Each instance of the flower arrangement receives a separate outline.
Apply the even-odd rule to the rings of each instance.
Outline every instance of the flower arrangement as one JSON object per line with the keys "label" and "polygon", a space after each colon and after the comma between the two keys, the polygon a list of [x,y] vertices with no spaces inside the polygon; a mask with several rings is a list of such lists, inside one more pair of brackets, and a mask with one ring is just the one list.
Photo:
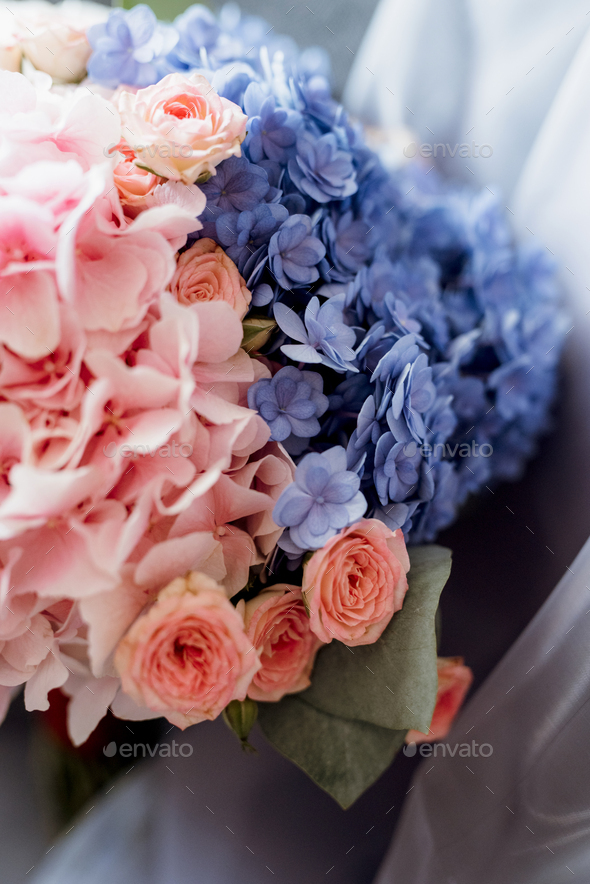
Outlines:
{"label": "flower arrangement", "polygon": [[[317,51],[299,52],[289,38],[270,36],[265,24],[226,6],[217,18],[203,6],[191,6],[173,25],[158,22],[148,6],[111,10],[65,0],[61,5],[18,2],[0,54],[0,223],[2,227],[0,358],[0,714],[23,683],[26,708],[45,710],[55,687],[69,696],[68,727],[74,743],[83,743],[108,709],[121,718],[165,717],[180,728],[223,714],[244,742],[257,713],[265,735],[346,807],[382,772],[406,739],[438,739],[445,734],[471,680],[460,659],[437,661],[434,617],[451,562],[448,551],[431,543],[469,496],[490,483],[517,476],[545,427],[564,330],[550,264],[537,252],[514,249],[505,218],[493,197],[450,186],[416,163],[388,174],[329,90],[325,58]],[[58,64],[39,49],[49,38],[64,49]]]}

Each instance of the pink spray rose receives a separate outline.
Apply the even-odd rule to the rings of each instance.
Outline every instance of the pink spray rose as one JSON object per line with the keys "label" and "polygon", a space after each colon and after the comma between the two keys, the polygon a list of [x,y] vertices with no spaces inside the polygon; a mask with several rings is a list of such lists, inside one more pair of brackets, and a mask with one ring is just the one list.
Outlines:
{"label": "pink spray rose", "polygon": [[403,535],[399,529],[393,532],[377,519],[362,519],[328,541],[324,547],[314,553],[304,570],[303,591],[310,614],[311,630],[326,644],[335,638],[350,646],[370,644],[377,640],[395,612],[401,609],[407,588],[406,574],[410,566]]}
{"label": "pink spray rose", "polygon": [[432,742],[443,739],[448,733],[470,687],[473,680],[473,674],[471,669],[463,664],[463,658],[459,657],[445,658],[437,657],[438,687],[435,707],[428,735],[422,733],[416,730],[409,730],[406,736],[406,743]]}
{"label": "pink spray rose", "polygon": [[134,165],[135,155],[124,139],[118,144],[116,149],[120,155],[120,159],[113,172],[114,181],[118,191],[121,203],[125,208],[126,214],[130,217],[135,217],[142,209],[147,208],[146,199],[164,179],[143,168]]}
{"label": "pink spray rose", "polygon": [[209,238],[204,238],[196,241],[193,246],[179,256],[176,271],[171,283],[171,291],[181,304],[188,305],[196,302],[213,301],[223,301],[229,304],[241,319],[245,316],[251,299],[251,295],[235,264],[226,254],[222,248]]}
{"label": "pink spray rose", "polygon": [[312,632],[300,588],[279,584],[264,591],[245,604],[244,616],[247,635],[260,655],[261,667],[255,675],[248,691],[248,696],[252,699],[262,701],[278,701],[286,694],[302,691],[309,686],[314,659],[321,643]]}
{"label": "pink spray rose", "polygon": [[115,665],[121,677],[123,690],[138,704],[161,713],[172,723],[181,728],[209,719],[214,720],[232,699],[244,699],[253,677],[260,666],[258,656],[245,632],[241,616],[228,600],[224,591],[214,580],[194,570],[185,578],[177,578],[159,593],[157,600],[147,613],[137,619],[119,645],[115,657]]}
{"label": "pink spray rose", "polygon": [[199,180],[205,180],[216,173],[214,168],[228,156],[241,156],[240,145],[246,134],[247,117],[236,104],[218,95],[207,80],[195,72],[187,76],[175,72],[165,77],[157,84],[140,90],[135,94],[123,91],[119,96],[119,108],[125,129],[126,137],[136,154],[138,164],[149,168],[154,174],[190,185]]}

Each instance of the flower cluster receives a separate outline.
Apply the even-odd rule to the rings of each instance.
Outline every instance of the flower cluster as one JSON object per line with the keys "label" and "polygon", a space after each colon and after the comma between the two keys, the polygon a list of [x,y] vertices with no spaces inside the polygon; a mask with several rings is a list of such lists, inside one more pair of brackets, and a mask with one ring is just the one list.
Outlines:
{"label": "flower cluster", "polygon": [[[81,28],[65,0],[30,29],[27,3],[21,3],[0,62],[0,165],[0,604],[0,715],[17,686],[24,684],[27,709],[46,709],[48,691],[59,686],[70,696],[69,727],[74,742],[83,742],[109,706],[119,717],[165,716],[180,727],[217,716],[234,700],[274,701],[309,686],[317,649],[335,639],[351,647],[376,642],[405,601],[409,563],[405,542],[430,541],[452,521],[466,497],[492,481],[517,475],[547,421],[563,330],[550,264],[537,253],[514,249],[504,217],[493,197],[451,187],[416,164],[389,175],[329,90],[326,60],[317,50],[299,54],[290,39],[271,36],[265,23],[225,6],[219,17],[197,5],[166,26],[145,6],[107,11],[85,3],[86,24]],[[69,51],[51,62],[40,53],[38,39],[62,42]]]}
{"label": "flower cluster", "polygon": [[[110,143],[120,144],[128,113],[124,92],[118,105],[83,89],[48,92],[19,73],[0,71],[2,140],[0,168],[0,303],[5,316],[0,331],[0,702],[2,714],[14,689],[24,684],[27,709],[47,709],[49,691],[59,686],[71,696],[69,728],[74,741],[83,742],[110,705],[116,714],[133,717],[139,704],[182,724],[217,715],[230,700],[244,696],[261,664],[242,617],[228,600],[247,585],[252,569],[262,565],[281,533],[271,514],[280,493],[292,483],[294,466],[261,417],[247,405],[248,389],[271,372],[242,349],[242,323],[252,296],[235,264],[216,243],[204,238],[179,254],[205,207],[205,195],[173,178],[164,179],[133,165],[142,158],[125,142],[125,159],[105,160]],[[196,653],[200,639],[219,662],[230,659],[236,666],[215,694],[207,691],[197,668],[188,687],[197,711],[184,715],[184,695],[166,693],[166,654],[178,654],[178,634],[172,649],[162,644],[158,686],[142,680],[142,656],[130,651],[164,610],[171,631],[178,610],[184,618],[182,654]],[[191,110],[195,129],[217,118],[219,98],[203,99],[201,78],[186,78],[176,93],[137,92],[148,114],[163,103],[162,115],[184,122]],[[234,152],[243,134],[243,113],[226,103],[215,143],[204,151],[210,168]],[[299,637],[308,669],[314,647],[309,629]],[[131,176],[148,184],[131,191]],[[185,588],[178,575],[195,574]]]}

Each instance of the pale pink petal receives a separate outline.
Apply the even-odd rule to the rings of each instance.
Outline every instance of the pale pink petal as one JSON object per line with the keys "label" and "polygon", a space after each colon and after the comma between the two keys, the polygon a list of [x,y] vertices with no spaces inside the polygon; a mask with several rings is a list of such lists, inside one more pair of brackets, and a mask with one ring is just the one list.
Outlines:
{"label": "pale pink petal", "polygon": [[71,697],[67,712],[67,720],[68,732],[72,743],[76,746],[83,744],[94,730],[106,713],[119,687],[119,679],[108,676],[99,679],[89,676],[85,678],[77,675],[71,675],[63,687],[64,692]]}
{"label": "pale pink petal", "polygon": [[[151,588],[164,586],[176,577],[192,570],[205,571],[214,579],[219,580],[225,576],[225,570],[219,542],[212,533],[200,532],[193,532],[182,537],[171,538],[153,546],[138,565],[135,574],[135,583]],[[217,575],[211,573],[213,563],[217,566]],[[212,560],[215,552],[219,554]]]}
{"label": "pale pink petal", "polygon": [[119,690],[111,704],[111,708],[115,716],[120,719],[134,721],[149,720],[162,717],[162,713],[140,706],[130,697],[121,690]]}
{"label": "pale pink petal", "polygon": [[37,668],[33,676],[27,681],[25,689],[25,708],[29,711],[37,710],[46,711],[49,707],[48,694],[51,690],[61,687],[69,676],[68,670],[54,650],[50,650]]}
{"label": "pale pink petal", "polygon": [[144,587],[136,585],[132,578],[132,569],[128,567],[119,586],[110,592],[100,593],[81,600],[80,609],[84,620],[88,625],[88,653],[93,674],[101,677],[104,665],[107,660],[126,631],[150,599],[151,593]]}
{"label": "pale pink petal", "polygon": [[42,270],[33,270],[28,273],[16,273],[0,277],[0,304],[2,308],[2,321],[0,325],[0,341],[6,344],[18,354],[30,359],[39,359],[51,353],[58,346],[60,333],[59,324],[59,314],[55,281],[52,273]]}
{"label": "pale pink petal", "polygon": [[86,466],[76,470],[62,470],[58,472],[43,470],[23,464],[16,464],[10,471],[9,477],[11,492],[0,505],[0,539],[8,539],[28,529],[40,526],[53,517],[57,517],[68,511],[93,494],[102,485],[102,478],[98,470]]}
{"label": "pale pink petal", "polygon": [[248,583],[250,567],[258,562],[254,543],[247,533],[232,526],[225,535],[220,538],[223,547],[224,561],[227,573],[222,582],[230,597],[243,589]]}

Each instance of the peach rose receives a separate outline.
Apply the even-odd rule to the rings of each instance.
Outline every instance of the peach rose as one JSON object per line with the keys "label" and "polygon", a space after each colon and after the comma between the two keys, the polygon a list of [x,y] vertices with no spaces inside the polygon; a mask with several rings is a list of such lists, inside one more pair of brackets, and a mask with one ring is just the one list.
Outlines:
{"label": "peach rose", "polygon": [[393,532],[378,519],[362,519],[328,541],[323,548],[315,552],[304,569],[303,592],[310,615],[311,629],[325,643],[335,638],[350,646],[370,644],[377,640],[395,612],[401,609],[407,588],[406,574],[410,566],[403,535],[400,529]]}
{"label": "peach rose", "polygon": [[194,73],[187,76],[178,73],[168,75],[156,84],[133,93],[126,91],[119,95],[118,105],[128,141],[136,154],[138,164],[147,167],[155,174],[190,185],[197,181],[203,181],[216,173],[215,167],[227,157],[241,155],[240,145],[246,134],[247,117],[236,104],[218,95],[208,81],[201,75]]}
{"label": "peach rose", "polygon": [[115,656],[115,666],[121,677],[123,691],[137,703],[162,714],[173,724],[181,728],[209,719],[214,720],[232,699],[243,700],[254,675],[260,667],[258,656],[246,634],[241,616],[228,600],[224,590],[212,579],[198,572],[190,572],[186,578],[177,578],[160,592],[154,605],[136,620],[119,644]]}
{"label": "peach rose", "polygon": [[193,246],[179,256],[176,271],[170,285],[171,291],[180,303],[184,305],[206,301],[224,301],[230,305],[241,319],[246,313],[252,296],[235,264],[215,241],[209,238],[203,238],[195,242]]}
{"label": "peach rose", "polygon": [[248,690],[248,697],[260,701],[278,701],[286,694],[302,691],[310,685],[310,675],[316,653],[322,643],[312,634],[300,587],[279,584],[262,592],[245,604],[244,617],[246,633],[260,655],[261,667],[255,675]]}
{"label": "peach rose", "polygon": [[117,145],[116,149],[122,157],[113,171],[114,182],[118,191],[121,203],[125,208],[126,214],[130,217],[135,217],[142,210],[148,207],[146,199],[164,179],[134,164],[135,155],[127,143],[123,140]]}
{"label": "peach rose", "polygon": [[422,733],[416,730],[409,730],[405,739],[406,743],[432,742],[443,739],[447,735],[473,680],[473,674],[470,668],[464,665],[462,657],[442,658],[437,658],[438,686],[435,707],[428,735]]}

